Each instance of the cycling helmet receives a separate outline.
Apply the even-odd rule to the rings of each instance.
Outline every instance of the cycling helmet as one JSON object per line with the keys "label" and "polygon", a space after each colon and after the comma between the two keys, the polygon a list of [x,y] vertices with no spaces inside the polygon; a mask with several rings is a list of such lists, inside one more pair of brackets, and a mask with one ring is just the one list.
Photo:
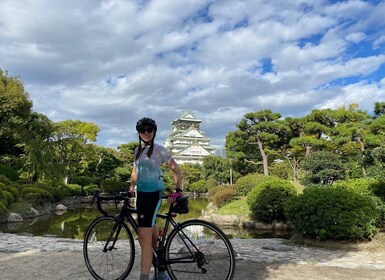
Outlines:
{"label": "cycling helmet", "polygon": [[156,122],[152,119],[147,117],[145,117],[141,119],[137,122],[136,127],[136,129],[139,133],[140,128],[146,125],[152,127],[155,131],[157,130],[157,126]]}
{"label": "cycling helmet", "polygon": [[182,214],[186,214],[189,212],[188,197],[189,196],[181,196],[177,198],[175,203],[174,204],[172,211],[173,213]]}

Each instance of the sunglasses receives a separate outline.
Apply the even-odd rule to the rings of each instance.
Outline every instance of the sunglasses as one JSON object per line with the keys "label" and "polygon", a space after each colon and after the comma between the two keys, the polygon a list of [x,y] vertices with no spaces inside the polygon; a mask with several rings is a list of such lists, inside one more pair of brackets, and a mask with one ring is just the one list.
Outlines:
{"label": "sunglasses", "polygon": [[141,128],[139,129],[139,133],[142,133],[140,134],[146,133],[144,132],[150,133],[154,132],[154,129],[150,127],[146,128]]}

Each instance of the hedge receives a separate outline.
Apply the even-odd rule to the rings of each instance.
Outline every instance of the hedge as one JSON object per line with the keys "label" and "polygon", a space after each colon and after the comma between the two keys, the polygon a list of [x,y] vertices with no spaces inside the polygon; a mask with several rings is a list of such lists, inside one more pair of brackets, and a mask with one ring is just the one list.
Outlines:
{"label": "hedge", "polygon": [[289,199],[285,206],[285,214],[289,222],[299,232],[304,236],[321,240],[333,239],[337,240],[370,239],[374,236],[377,230],[376,225],[379,218],[374,200],[369,196],[361,194],[353,190],[346,188],[327,186],[329,187],[318,187],[306,188],[303,194]]}

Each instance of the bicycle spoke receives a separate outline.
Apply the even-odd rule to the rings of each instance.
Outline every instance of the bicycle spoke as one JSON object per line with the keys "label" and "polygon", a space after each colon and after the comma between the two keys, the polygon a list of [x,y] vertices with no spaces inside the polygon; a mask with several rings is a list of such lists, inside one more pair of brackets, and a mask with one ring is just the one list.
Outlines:
{"label": "bicycle spoke", "polygon": [[171,277],[178,280],[189,279],[212,280],[216,279],[221,280],[232,279],[235,267],[235,255],[230,242],[220,229],[205,221],[194,220],[181,223],[179,231],[171,234],[170,239],[167,245],[166,253],[166,257],[170,271]]}
{"label": "bicycle spoke", "polygon": [[[121,223],[120,229],[111,234],[115,221],[113,217],[106,216],[99,218],[92,223],[87,231],[84,243],[84,256],[87,267],[95,279],[115,279],[125,279],[128,274],[131,271],[134,259],[134,245],[131,233],[125,225]],[[108,239],[110,241],[106,243]]]}

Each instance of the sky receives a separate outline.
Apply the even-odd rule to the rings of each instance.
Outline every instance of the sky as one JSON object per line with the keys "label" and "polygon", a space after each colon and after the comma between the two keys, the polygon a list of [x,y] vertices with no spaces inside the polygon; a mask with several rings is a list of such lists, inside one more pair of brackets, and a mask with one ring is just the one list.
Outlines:
{"label": "sky", "polygon": [[158,124],[157,142],[162,143],[171,129],[171,122],[190,110],[202,122],[201,128],[214,146],[224,146],[227,133],[237,130],[236,126],[246,113],[269,109],[286,117],[302,117],[317,109],[334,109],[354,103],[359,104],[359,108],[370,113],[374,111],[374,102],[385,102],[385,1],[263,0],[104,0],[0,0],[0,68],[11,76],[18,76],[24,83],[25,90],[33,101],[33,111],[41,113],[56,122],[70,119],[96,123],[100,127],[97,145],[115,148],[122,144],[139,140],[135,128],[136,121],[144,116],[154,118]]}

